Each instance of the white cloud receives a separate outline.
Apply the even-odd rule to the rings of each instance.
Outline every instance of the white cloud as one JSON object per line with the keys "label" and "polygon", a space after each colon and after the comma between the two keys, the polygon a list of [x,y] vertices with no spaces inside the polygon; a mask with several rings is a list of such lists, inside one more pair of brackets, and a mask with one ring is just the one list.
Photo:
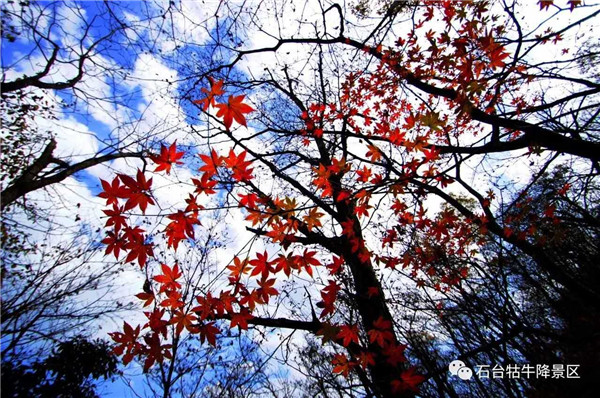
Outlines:
{"label": "white cloud", "polygon": [[98,150],[98,142],[93,132],[85,125],[76,121],[72,116],[67,118],[58,120],[53,127],[54,131],[60,129],[60,133],[56,134],[57,148],[55,155],[60,156],[60,159],[67,158],[80,161],[95,156]]}

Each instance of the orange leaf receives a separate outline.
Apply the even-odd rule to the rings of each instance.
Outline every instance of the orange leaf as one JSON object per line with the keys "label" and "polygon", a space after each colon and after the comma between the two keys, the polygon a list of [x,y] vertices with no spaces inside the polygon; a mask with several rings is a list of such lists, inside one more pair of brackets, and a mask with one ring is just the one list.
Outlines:
{"label": "orange leaf", "polygon": [[197,319],[196,315],[190,312],[185,313],[181,310],[176,310],[173,315],[172,319],[170,320],[169,324],[176,325],[176,334],[180,335],[184,327],[189,331],[193,333],[197,331],[197,330],[193,325]]}
{"label": "orange leaf", "polygon": [[231,271],[231,275],[233,278],[237,278],[243,274],[247,273],[249,270],[247,266],[249,261],[245,258],[242,262],[236,255],[233,260],[233,265],[230,265],[225,268],[229,269]]}
{"label": "orange leaf", "polygon": [[321,212],[319,212],[317,208],[311,208],[305,216],[303,216],[303,219],[309,231],[316,227],[321,227],[322,225],[320,218],[325,214]]}

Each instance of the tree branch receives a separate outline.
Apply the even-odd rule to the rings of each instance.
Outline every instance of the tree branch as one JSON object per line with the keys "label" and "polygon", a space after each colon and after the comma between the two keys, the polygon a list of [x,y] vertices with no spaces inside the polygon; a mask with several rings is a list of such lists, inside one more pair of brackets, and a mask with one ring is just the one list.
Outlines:
{"label": "tree branch", "polygon": [[62,181],[77,172],[102,163],[120,158],[143,158],[143,152],[129,153],[115,153],[88,159],[70,166],[59,172],[49,177],[37,178],[42,170],[54,161],[52,153],[56,146],[56,142],[52,139],[51,141],[40,156],[21,176],[17,178],[6,188],[0,194],[1,209],[3,210],[12,203],[28,193],[55,183]]}

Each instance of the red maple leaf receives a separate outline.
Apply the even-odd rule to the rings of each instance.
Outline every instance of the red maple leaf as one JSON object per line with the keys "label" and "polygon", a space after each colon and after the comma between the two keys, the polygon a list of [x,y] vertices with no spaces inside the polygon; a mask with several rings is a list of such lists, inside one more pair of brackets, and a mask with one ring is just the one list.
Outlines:
{"label": "red maple leaf", "polygon": [[330,274],[334,275],[338,273],[341,269],[344,263],[345,262],[343,258],[335,256],[333,256],[332,261],[332,263],[327,265],[327,267],[329,270]]}
{"label": "red maple leaf", "polygon": [[402,362],[406,362],[407,360],[404,354],[404,352],[407,346],[402,344],[394,344],[392,343],[387,346],[385,350],[385,354],[387,357],[387,362],[393,366],[395,366]]}
{"label": "red maple leaf", "polygon": [[272,270],[268,260],[268,255],[266,251],[263,253],[257,253],[257,258],[250,261],[249,264],[255,268],[252,270],[251,277],[262,273],[263,278],[266,278]]}
{"label": "red maple leaf", "polygon": [[222,87],[223,85],[223,81],[219,80],[215,82],[212,77],[208,77],[210,82],[211,86],[210,90],[203,88],[200,90],[207,95],[204,99],[196,100],[192,101],[193,103],[201,105],[204,111],[208,110],[209,106],[215,106],[215,98],[216,96],[224,94]]}
{"label": "red maple leaf", "polygon": [[323,310],[320,316],[323,317],[333,312],[335,308],[334,303],[337,297],[337,295],[341,288],[334,280],[329,280],[329,284],[320,292],[322,299],[322,304]]}
{"label": "red maple leaf", "polygon": [[278,272],[282,271],[289,277],[293,269],[297,269],[296,262],[293,256],[287,256],[283,254],[279,254],[278,258],[274,260],[274,272]]}
{"label": "red maple leaf", "polygon": [[503,46],[498,45],[498,46],[492,49],[488,54],[490,61],[489,65],[491,68],[502,67],[506,66],[504,59],[508,58],[511,55],[505,51]]}
{"label": "red maple leaf", "polygon": [[126,250],[126,242],[123,238],[123,236],[120,236],[116,233],[108,231],[107,233],[107,237],[100,242],[107,245],[105,253],[107,255],[113,252],[116,259],[118,259],[121,250]]}
{"label": "red maple leaf", "polygon": [[369,158],[374,162],[376,162],[380,159],[382,155],[381,152],[378,147],[370,144],[366,146],[369,148],[367,149],[369,149],[365,156]]}
{"label": "red maple leaf", "polygon": [[274,221],[270,224],[271,230],[267,232],[266,236],[270,237],[273,242],[279,242],[285,245],[285,242],[289,235],[285,232],[288,230],[288,224],[278,221]]}
{"label": "red maple leaf", "polygon": [[570,6],[570,11],[573,11],[574,8],[581,5],[582,1],[580,0],[570,0],[567,2]]}
{"label": "red maple leaf", "polygon": [[313,168],[313,172],[317,175],[313,180],[313,184],[319,189],[323,189],[322,197],[327,197],[332,196],[333,192],[329,179],[331,175],[327,167],[320,163],[318,168]]}
{"label": "red maple leaf", "polygon": [[162,307],[165,307],[170,308],[174,310],[181,308],[184,306],[184,302],[181,300],[182,296],[180,292],[175,290],[167,290],[166,293],[167,298],[162,301],[159,305]]}
{"label": "red maple leaf", "polygon": [[252,209],[256,209],[256,204],[259,198],[257,194],[255,193],[250,193],[248,194],[238,194],[239,198],[240,196],[239,205],[240,207],[244,207]]}
{"label": "red maple leaf", "polygon": [[134,330],[127,322],[124,322],[123,333],[119,332],[108,333],[109,335],[117,344],[112,351],[117,355],[121,355],[125,353],[123,357],[123,363],[128,364],[132,360],[135,355],[139,353],[142,347],[140,343],[137,342],[140,332],[140,328],[139,324]]}
{"label": "red maple leaf", "polygon": [[159,334],[161,334],[166,338],[167,334],[167,330],[168,322],[162,318],[165,313],[165,309],[160,309],[156,308],[150,312],[143,312],[148,319],[148,323],[144,324],[144,328],[149,327],[153,331]]}
{"label": "red maple leaf", "polygon": [[359,354],[358,353],[357,360],[358,364],[364,369],[365,369],[370,366],[375,365],[374,354],[370,352],[366,351],[364,351]]}
{"label": "red maple leaf", "polygon": [[313,275],[312,266],[320,266],[321,264],[319,260],[314,257],[317,253],[316,251],[310,251],[307,249],[305,249],[303,255],[296,256],[296,260],[298,264],[298,269],[303,269],[311,276]]}
{"label": "red maple leaf", "polygon": [[138,205],[144,214],[148,204],[154,205],[155,203],[148,193],[150,190],[152,183],[152,178],[146,180],[144,173],[138,169],[136,179],[133,178],[124,174],[117,174],[121,180],[129,189],[127,196],[127,201],[124,207],[124,210],[131,210]]}
{"label": "red maple leaf", "polygon": [[341,202],[346,200],[351,197],[351,193],[348,190],[342,189],[335,199],[337,203],[338,202]]}
{"label": "red maple leaf", "polygon": [[230,95],[227,104],[216,104],[217,109],[218,107],[217,117],[222,117],[224,125],[228,130],[231,126],[233,120],[246,127],[246,120],[243,114],[253,112],[255,110],[248,105],[242,102],[246,96],[244,95],[236,96]]}
{"label": "red maple leaf", "polygon": [[[424,156],[425,154],[425,159],[422,161],[425,163],[429,163],[434,161],[438,159],[439,157],[439,150],[433,146],[429,148],[431,149],[425,149],[423,152]],[[504,66],[504,64],[500,66]]]}
{"label": "red maple leaf", "polygon": [[99,194],[98,196],[107,200],[106,205],[118,205],[118,198],[126,198],[130,195],[130,190],[125,186],[120,184],[118,177],[115,177],[110,185],[107,181],[100,179],[104,191]]}
{"label": "red maple leaf", "polygon": [[373,207],[368,204],[368,202],[365,202],[361,204],[356,206],[355,205],[354,214],[360,217],[368,217],[369,215],[369,209]]}
{"label": "red maple leaf", "polygon": [[215,322],[208,322],[210,323],[203,324],[198,327],[198,332],[200,336],[201,343],[204,343],[205,339],[210,345],[216,346],[216,335],[220,333],[220,329],[215,326]]}
{"label": "red maple leaf", "polygon": [[138,227],[133,228],[126,228],[124,235],[128,241],[123,248],[129,251],[125,261],[129,262],[133,261],[137,258],[140,267],[143,267],[146,263],[148,257],[153,257],[152,243],[145,243],[145,238],[139,231],[143,231]]}
{"label": "red maple leaf", "polygon": [[143,369],[146,373],[149,369],[155,362],[162,363],[164,358],[171,359],[172,355],[170,350],[173,346],[170,344],[161,345],[160,339],[157,333],[152,333],[152,334],[144,336],[144,340],[147,346],[146,354],[146,358]]}
{"label": "red maple leaf", "polygon": [[264,279],[258,282],[259,287],[261,288],[257,289],[257,293],[261,296],[265,303],[269,303],[269,296],[274,296],[278,295],[278,292],[273,286],[276,280],[277,279],[271,278],[273,279]]}
{"label": "red maple leaf", "polygon": [[158,282],[162,285],[159,291],[161,293],[170,290],[176,290],[181,288],[181,286],[176,280],[182,276],[182,275],[177,264],[172,268],[165,264],[161,264],[163,274],[161,275],[154,276],[153,279]]}
{"label": "red maple leaf", "polygon": [[160,155],[156,155],[152,154],[150,156],[151,160],[159,166],[153,171],[157,172],[160,171],[165,170],[167,174],[170,174],[171,166],[174,164],[182,164],[184,163],[178,160],[186,153],[182,152],[177,152],[176,147],[176,141],[168,148],[161,144],[161,148]]}
{"label": "red maple leaf", "polygon": [[387,342],[391,342],[393,340],[394,336],[391,330],[391,322],[383,319],[383,317],[379,317],[373,324],[374,328],[368,331],[369,341],[372,343],[377,343],[381,347],[386,346]]}
{"label": "red maple leaf", "polygon": [[367,183],[370,178],[372,173],[371,169],[366,167],[367,166],[363,166],[363,169],[359,169],[355,171],[358,176],[357,181]]}
{"label": "red maple leaf", "polygon": [[348,377],[349,373],[355,365],[353,362],[349,362],[347,357],[343,354],[336,354],[331,362],[334,366],[333,371],[335,373],[341,374],[345,377]]}
{"label": "red maple leaf", "polygon": [[409,390],[414,391],[418,391],[417,385],[426,379],[423,376],[415,373],[415,369],[416,368],[412,367],[407,370],[402,372],[399,380],[393,380],[391,384],[394,392],[400,392]]}
{"label": "red maple leaf", "polygon": [[231,320],[230,327],[233,328],[237,325],[240,329],[247,330],[248,328],[248,320],[252,319],[254,317],[244,308],[238,313],[232,313],[231,316]]}
{"label": "red maple leaf", "polygon": [[195,192],[200,193],[198,194],[204,193],[208,195],[216,193],[214,189],[218,182],[211,179],[208,173],[204,173],[200,180],[193,178],[191,179],[196,188]]}
{"label": "red maple leaf", "polygon": [[115,204],[113,204],[113,209],[111,210],[107,209],[102,211],[109,217],[104,227],[114,226],[114,233],[118,233],[121,227],[127,227],[127,220],[123,213],[123,208],[119,207]]}
{"label": "red maple leaf", "polygon": [[352,342],[359,343],[358,332],[358,327],[355,325],[350,326],[346,325],[342,325],[336,337],[339,339],[342,339],[342,344],[346,347]]}
{"label": "red maple leaf", "polygon": [[137,293],[136,297],[144,301],[144,303],[143,307],[149,306],[154,300],[155,297],[154,296],[152,293],[142,292],[138,294]]}
{"label": "red maple leaf", "polygon": [[200,222],[195,214],[189,215],[180,210],[177,213],[167,216],[172,221],[166,226],[165,233],[168,238],[168,246],[172,247],[176,250],[180,241],[187,238],[194,239],[194,232],[193,225],[200,225]]}
{"label": "red maple leaf", "polygon": [[219,316],[223,315],[225,311],[229,312],[229,313],[233,312],[233,306],[235,299],[231,294],[231,292],[226,291],[222,291],[220,294],[218,299],[214,299],[213,307],[215,311]]}
{"label": "red maple leaf", "polygon": [[540,6],[540,10],[548,9],[552,4],[553,6],[554,1],[552,0],[541,0],[538,2]]}
{"label": "red maple leaf", "polygon": [[248,181],[252,179],[252,175],[251,174],[253,170],[252,168],[248,168],[252,163],[252,161],[246,161],[245,158],[247,152],[243,150],[240,154],[236,155],[232,149],[231,149],[227,158],[224,158],[225,166],[232,171],[232,177],[237,181]]}
{"label": "red maple leaf", "polygon": [[217,174],[218,170],[217,170],[222,164],[223,158],[217,154],[214,148],[209,155],[199,155],[201,159],[205,164],[204,166],[200,167],[199,171],[204,172],[208,179]]}
{"label": "red maple leaf", "polygon": [[247,306],[250,311],[254,311],[256,304],[265,304],[263,299],[258,290],[259,289],[254,289],[251,293],[243,288],[242,293],[239,294],[243,297],[239,300],[239,304],[243,306]]}
{"label": "red maple leaf", "polygon": [[191,309],[191,311],[196,313],[202,321],[206,319],[213,316],[213,305],[214,299],[209,291],[206,296],[197,296],[195,297],[199,305]]}

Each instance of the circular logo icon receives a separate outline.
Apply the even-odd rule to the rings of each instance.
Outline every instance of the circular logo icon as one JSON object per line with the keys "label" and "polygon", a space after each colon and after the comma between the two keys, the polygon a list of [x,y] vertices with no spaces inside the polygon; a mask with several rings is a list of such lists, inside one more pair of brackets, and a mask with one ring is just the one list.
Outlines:
{"label": "circular logo icon", "polygon": [[459,369],[460,369],[466,366],[464,362],[460,360],[453,360],[449,365],[449,370],[452,375],[456,376],[458,373]]}
{"label": "circular logo icon", "polygon": [[448,368],[450,373],[454,376],[456,376],[462,380],[470,380],[473,376],[473,370],[466,366],[466,365],[463,361],[459,360],[455,360],[450,363]]}
{"label": "circular logo icon", "polygon": [[466,366],[461,368],[458,371],[458,377],[463,380],[469,380],[472,378],[473,374],[472,370]]}

